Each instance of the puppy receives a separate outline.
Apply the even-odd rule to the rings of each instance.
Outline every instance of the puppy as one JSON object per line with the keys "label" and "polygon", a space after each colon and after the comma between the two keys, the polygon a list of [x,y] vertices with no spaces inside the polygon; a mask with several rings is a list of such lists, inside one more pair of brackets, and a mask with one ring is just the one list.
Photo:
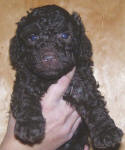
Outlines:
{"label": "puppy", "polygon": [[47,90],[49,86],[57,81],[62,76],[71,71],[74,66],[76,67],[76,71],[72,80],[68,88],[63,97],[71,106],[75,107],[83,120],[71,140],[61,146],[58,150],[79,150],[83,149],[84,144],[88,144],[88,136],[90,135],[92,141],[93,147],[100,149],[112,148],[116,146],[120,143],[123,133],[115,124],[109,115],[105,105],[104,98],[98,90],[99,85],[97,84],[93,74],[93,61],[91,60],[92,54],[92,47],[89,40],[85,34],[85,30],[79,15],[76,13],[70,14],[65,10],[55,5],[49,5],[33,9],[26,16],[22,18],[18,24],[18,27],[16,31],[16,35],[11,39],[10,48],[10,57],[11,63],[16,72],[16,78],[12,95],[11,104],[11,110],[13,115],[16,120],[15,131],[15,135],[18,139],[27,144],[34,144],[43,140],[45,132],[45,121],[40,103],[40,98]]}

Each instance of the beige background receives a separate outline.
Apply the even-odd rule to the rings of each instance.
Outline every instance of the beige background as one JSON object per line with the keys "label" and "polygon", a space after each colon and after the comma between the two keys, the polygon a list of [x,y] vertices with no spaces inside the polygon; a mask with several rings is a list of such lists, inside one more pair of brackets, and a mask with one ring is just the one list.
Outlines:
{"label": "beige background", "polygon": [[[100,89],[105,97],[107,102],[107,106],[110,111],[110,114],[114,119],[117,125],[122,128],[125,133],[125,0],[6,0],[0,0],[0,61],[0,142],[1,142],[6,130],[7,124],[9,107],[10,97],[12,91],[14,76],[14,72],[11,68],[9,64],[8,51],[9,42],[10,38],[14,35],[16,27],[16,22],[18,22],[21,16],[25,15],[27,10],[34,7],[41,6],[47,4],[57,4],[65,8],[70,12],[75,11],[79,12],[85,25],[87,34],[91,41],[92,42],[94,55],[93,57],[95,64],[95,76],[100,84]],[[120,150],[125,150],[125,136],[122,142],[123,143]]]}

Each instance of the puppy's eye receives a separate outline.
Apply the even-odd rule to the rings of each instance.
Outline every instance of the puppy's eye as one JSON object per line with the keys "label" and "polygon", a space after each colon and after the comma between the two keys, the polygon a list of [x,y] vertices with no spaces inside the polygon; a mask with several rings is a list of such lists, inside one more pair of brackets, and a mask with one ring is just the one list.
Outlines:
{"label": "puppy's eye", "polygon": [[64,33],[62,33],[61,36],[63,39],[68,39],[69,35],[70,34]]}
{"label": "puppy's eye", "polygon": [[29,39],[33,41],[37,41],[35,40],[39,39],[39,36],[34,34],[33,34],[31,35],[30,35]]}

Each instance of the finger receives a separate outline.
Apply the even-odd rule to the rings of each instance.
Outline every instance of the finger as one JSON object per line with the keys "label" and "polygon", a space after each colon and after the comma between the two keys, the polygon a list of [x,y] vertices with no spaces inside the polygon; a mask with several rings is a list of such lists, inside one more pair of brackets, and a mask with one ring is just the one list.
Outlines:
{"label": "finger", "polygon": [[63,85],[64,87],[69,85],[70,82],[74,74],[75,70],[75,68],[72,69],[72,70],[61,78],[59,79],[57,83]]}
{"label": "finger", "polygon": [[14,132],[15,122],[16,122],[13,116],[11,115],[13,114],[10,114],[8,124],[6,135],[8,137],[12,136],[13,134],[14,136]]}
{"label": "finger", "polygon": [[[63,95],[67,88],[72,78],[75,71],[75,68],[67,74],[63,76],[63,77],[58,80],[57,84],[55,84],[51,87],[53,88],[49,87],[51,88],[51,92],[54,93],[55,93],[55,94],[58,98],[57,99]],[[52,95],[54,95],[53,93]]]}
{"label": "finger", "polygon": [[64,125],[67,121],[68,119],[69,121],[69,117],[70,119],[72,115],[75,111],[75,108],[70,106],[70,104],[69,104],[64,100],[63,99],[61,100],[60,101],[58,105],[58,107],[56,107],[57,113],[60,118],[60,115],[62,119],[61,120],[61,121]]}
{"label": "finger", "polygon": [[72,120],[72,123],[70,127],[71,129],[72,127],[72,126],[76,121],[78,118],[81,118],[75,109],[71,115],[70,114],[70,119],[69,117],[67,121],[69,121],[69,124]]}
{"label": "finger", "polygon": [[57,83],[50,86],[47,92],[43,98],[43,101],[45,98],[48,102],[51,101],[55,101],[60,100],[60,97],[62,97],[66,90],[74,74],[75,70],[75,68],[73,68],[73,70],[69,72],[69,73],[65,75],[61,78],[59,79]]}
{"label": "finger", "polygon": [[69,125],[69,128],[72,129],[76,121],[79,119],[81,120],[81,118],[75,110],[70,116],[70,117],[65,118],[67,119],[66,122],[67,120],[67,125]]}
{"label": "finger", "polygon": [[89,146],[87,145],[85,145],[84,148],[84,150],[89,150]]}
{"label": "finger", "polygon": [[16,120],[14,118],[12,114],[10,114],[9,117],[8,126],[10,127],[14,127],[15,125]]}
{"label": "finger", "polygon": [[71,133],[69,135],[69,139],[71,139],[74,133],[78,127],[81,121],[81,120],[80,116],[74,123],[69,133]]}

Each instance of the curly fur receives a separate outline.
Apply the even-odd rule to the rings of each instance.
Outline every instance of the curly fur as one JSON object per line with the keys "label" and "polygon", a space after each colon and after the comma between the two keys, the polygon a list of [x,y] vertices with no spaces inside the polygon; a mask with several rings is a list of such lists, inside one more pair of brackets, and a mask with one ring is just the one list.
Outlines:
{"label": "curly fur", "polygon": [[46,122],[42,114],[40,102],[40,98],[47,90],[50,85],[54,83],[62,76],[71,70],[76,65],[76,71],[72,80],[64,96],[64,99],[73,106],[74,106],[82,118],[82,122],[79,126],[72,139],[57,149],[60,150],[79,150],[83,149],[84,144],[88,144],[88,136],[90,135],[92,142],[94,148],[103,149],[112,148],[117,146],[120,142],[123,134],[121,130],[117,128],[114,122],[109,115],[107,110],[105,106],[104,98],[98,90],[99,85],[97,84],[95,79],[93,75],[93,71],[92,69],[93,63],[91,59],[92,55],[92,48],[91,44],[89,40],[85,34],[85,30],[80,18],[80,16],[76,13],[70,14],[65,10],[55,5],[49,5],[33,9],[29,12],[27,16],[23,17],[18,24],[16,35],[12,38],[10,46],[10,57],[11,63],[13,67],[16,71],[16,78],[12,95],[11,105],[11,109],[12,113],[16,120],[15,131],[15,135],[18,139],[27,144],[33,144],[39,142],[44,138],[45,130],[45,124]]}

